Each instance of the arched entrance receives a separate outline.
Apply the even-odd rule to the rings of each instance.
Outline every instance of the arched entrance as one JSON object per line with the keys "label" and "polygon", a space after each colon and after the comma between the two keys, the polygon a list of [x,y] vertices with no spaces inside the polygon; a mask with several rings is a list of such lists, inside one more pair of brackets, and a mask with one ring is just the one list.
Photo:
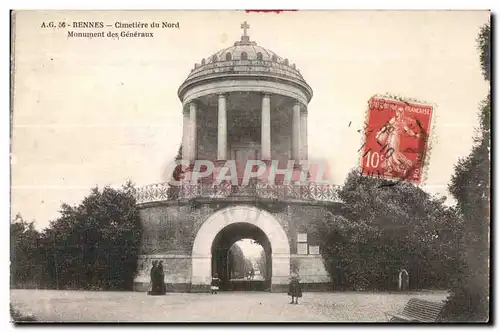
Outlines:
{"label": "arched entrance", "polygon": [[[272,266],[272,249],[269,240],[263,231],[259,228],[249,223],[234,223],[227,226],[218,233],[212,244],[212,274],[217,274],[221,281],[221,290],[266,290],[271,288]],[[251,239],[257,241],[262,247],[264,251],[266,259],[265,273],[266,277],[264,281],[254,281],[246,280],[240,281],[231,280],[231,265],[229,251],[235,243],[242,239]],[[246,275],[240,277],[246,278]]]}
{"label": "arched entrance", "polygon": [[288,238],[280,223],[268,212],[252,206],[239,205],[220,210],[205,221],[199,230],[194,240],[192,256],[192,286],[197,287],[209,286],[213,273],[217,273],[223,282],[228,280],[227,269],[227,252],[236,241],[245,238],[251,238],[259,242],[263,247],[266,253],[267,271],[267,288],[273,289],[273,285],[287,284],[290,266],[290,250]]}

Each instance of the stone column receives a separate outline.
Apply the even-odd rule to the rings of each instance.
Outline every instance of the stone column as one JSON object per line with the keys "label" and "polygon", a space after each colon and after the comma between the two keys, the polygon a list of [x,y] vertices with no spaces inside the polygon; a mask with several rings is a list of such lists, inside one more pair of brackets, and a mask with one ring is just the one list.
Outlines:
{"label": "stone column", "polygon": [[293,114],[292,137],[292,158],[297,164],[300,160],[300,137],[301,133],[300,128],[300,104],[297,100],[293,107]]}
{"label": "stone column", "polygon": [[217,153],[217,160],[227,160],[227,123],[226,100],[226,96],[223,94],[218,94],[218,130]]}
{"label": "stone column", "polygon": [[183,110],[183,126],[182,147],[182,160],[190,160],[189,152],[190,148],[189,149],[190,143],[190,118],[189,111]]}
{"label": "stone column", "polygon": [[270,95],[265,93],[262,97],[262,102],[261,125],[261,160],[271,160],[271,125],[270,102]]}
{"label": "stone column", "polygon": [[197,134],[197,130],[196,115],[197,109],[195,101],[191,101],[189,105],[190,128],[189,147],[189,160],[192,161],[196,160],[196,152]]}
{"label": "stone column", "polygon": [[301,143],[301,159],[303,160],[307,160],[308,158],[308,151],[307,130],[307,115],[308,117],[307,109],[305,106],[304,109],[301,113],[300,116],[300,129],[301,133],[300,137]]}

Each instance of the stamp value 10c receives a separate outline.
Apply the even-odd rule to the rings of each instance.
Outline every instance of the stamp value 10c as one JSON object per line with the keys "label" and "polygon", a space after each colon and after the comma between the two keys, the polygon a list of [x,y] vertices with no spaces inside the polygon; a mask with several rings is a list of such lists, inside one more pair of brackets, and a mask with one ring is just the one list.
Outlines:
{"label": "stamp value 10c", "polygon": [[364,143],[361,149],[360,166],[362,174],[383,179],[405,181],[417,184],[422,182],[428,147],[428,140],[431,128],[431,121],[434,109],[433,105],[428,105],[383,97],[374,97],[369,100],[367,119],[364,130]]}

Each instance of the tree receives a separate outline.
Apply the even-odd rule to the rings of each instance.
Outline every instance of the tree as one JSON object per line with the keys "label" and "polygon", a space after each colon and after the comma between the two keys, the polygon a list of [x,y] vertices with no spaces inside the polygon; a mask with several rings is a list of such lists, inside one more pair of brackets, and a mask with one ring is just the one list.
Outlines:
{"label": "tree", "polygon": [[[182,165],[178,165],[173,169],[172,174],[167,174],[167,181],[170,181],[170,175],[174,181],[179,181],[182,179],[183,175],[183,167]],[[169,199],[175,199],[179,198],[179,188],[180,187],[169,184],[168,189],[167,195]],[[181,144],[178,150],[178,152],[174,160],[178,161],[182,160],[182,144]]]}
{"label": "tree", "polygon": [[11,287],[16,287],[31,288],[40,286],[40,279],[42,272],[38,263],[39,259],[39,251],[40,233],[34,227],[34,222],[26,222],[19,213],[10,224],[10,245],[11,279]]}
{"label": "tree", "polygon": [[[490,192],[491,188],[490,179],[490,147],[491,95],[489,91],[486,99],[480,104],[478,134],[475,138],[472,151],[467,157],[460,160],[455,166],[455,171],[448,188],[450,192],[457,201],[458,208],[464,221],[465,231],[467,235],[465,244],[467,261],[467,269],[462,277],[452,290],[452,294],[448,300],[447,314],[450,319],[462,321],[487,321],[489,316],[489,270],[490,220]],[[477,40],[481,66],[484,79],[490,83],[490,25],[486,24],[481,29]]]}
{"label": "tree", "polygon": [[443,288],[450,284],[456,270],[461,268],[459,260],[460,233],[461,223],[454,209],[446,207],[443,199],[434,197],[412,184],[403,181],[389,187],[384,180],[361,175],[354,169],[348,176],[339,194],[344,203],[344,209],[342,217],[331,213],[322,224],[317,225],[316,234],[320,240],[320,250],[327,269],[332,277],[334,287],[356,289],[389,289],[397,287],[397,276],[400,269],[405,268],[410,272],[410,287],[415,288]]}
{"label": "tree", "polygon": [[244,255],[243,251],[239,245],[236,242],[231,248],[229,254],[229,263],[232,271],[237,278],[242,278],[246,276],[247,272],[251,270],[252,264],[250,260]]}
{"label": "tree", "polygon": [[101,192],[96,186],[91,192],[78,206],[70,206],[64,203],[61,207],[61,217],[51,222],[49,228],[43,233],[41,242],[51,286],[58,288],[131,290],[133,286],[133,279],[137,269],[137,263],[141,234],[141,229],[134,194],[135,190],[131,182],[127,182],[119,191],[105,186]]}
{"label": "tree", "polygon": [[267,277],[266,253],[263,249],[260,253],[260,255],[257,260],[256,263],[260,272],[261,275],[265,280]]}

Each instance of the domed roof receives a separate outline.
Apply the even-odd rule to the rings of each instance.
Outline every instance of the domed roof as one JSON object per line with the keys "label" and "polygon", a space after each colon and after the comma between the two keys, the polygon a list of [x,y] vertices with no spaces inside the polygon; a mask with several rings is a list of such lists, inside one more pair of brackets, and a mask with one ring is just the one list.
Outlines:
{"label": "domed roof", "polygon": [[257,76],[261,79],[269,79],[273,80],[277,79],[287,81],[304,89],[309,99],[312,97],[312,90],[305,81],[300,72],[294,64],[290,64],[289,60],[278,55],[274,52],[268,49],[258,45],[255,41],[251,41],[247,33],[248,25],[245,21],[241,26],[244,32],[240,40],[235,42],[232,46],[222,49],[215,53],[207,57],[202,59],[200,63],[196,63],[188,76],[184,82],[180,87],[178,93],[181,100],[186,90],[206,80],[216,79],[223,79],[227,77],[244,77],[249,76],[253,77]]}
{"label": "domed roof", "polygon": [[[220,50],[214,54],[206,58],[205,61],[207,63],[213,63],[218,61],[233,60],[257,60],[268,61],[283,62],[284,59],[272,51],[256,44],[255,42],[246,42],[235,42],[233,46]],[[243,59],[241,55],[246,53],[246,59]]]}
{"label": "domed roof", "polygon": [[282,58],[270,50],[260,46],[255,42],[250,40],[250,38],[247,34],[247,29],[250,27],[246,21],[242,23],[241,27],[244,31],[240,41],[236,41],[233,46],[221,50],[205,59],[202,60],[202,64],[214,63],[219,61],[238,60],[248,60],[271,61],[280,63],[285,62],[284,64],[288,66],[288,60]]}

